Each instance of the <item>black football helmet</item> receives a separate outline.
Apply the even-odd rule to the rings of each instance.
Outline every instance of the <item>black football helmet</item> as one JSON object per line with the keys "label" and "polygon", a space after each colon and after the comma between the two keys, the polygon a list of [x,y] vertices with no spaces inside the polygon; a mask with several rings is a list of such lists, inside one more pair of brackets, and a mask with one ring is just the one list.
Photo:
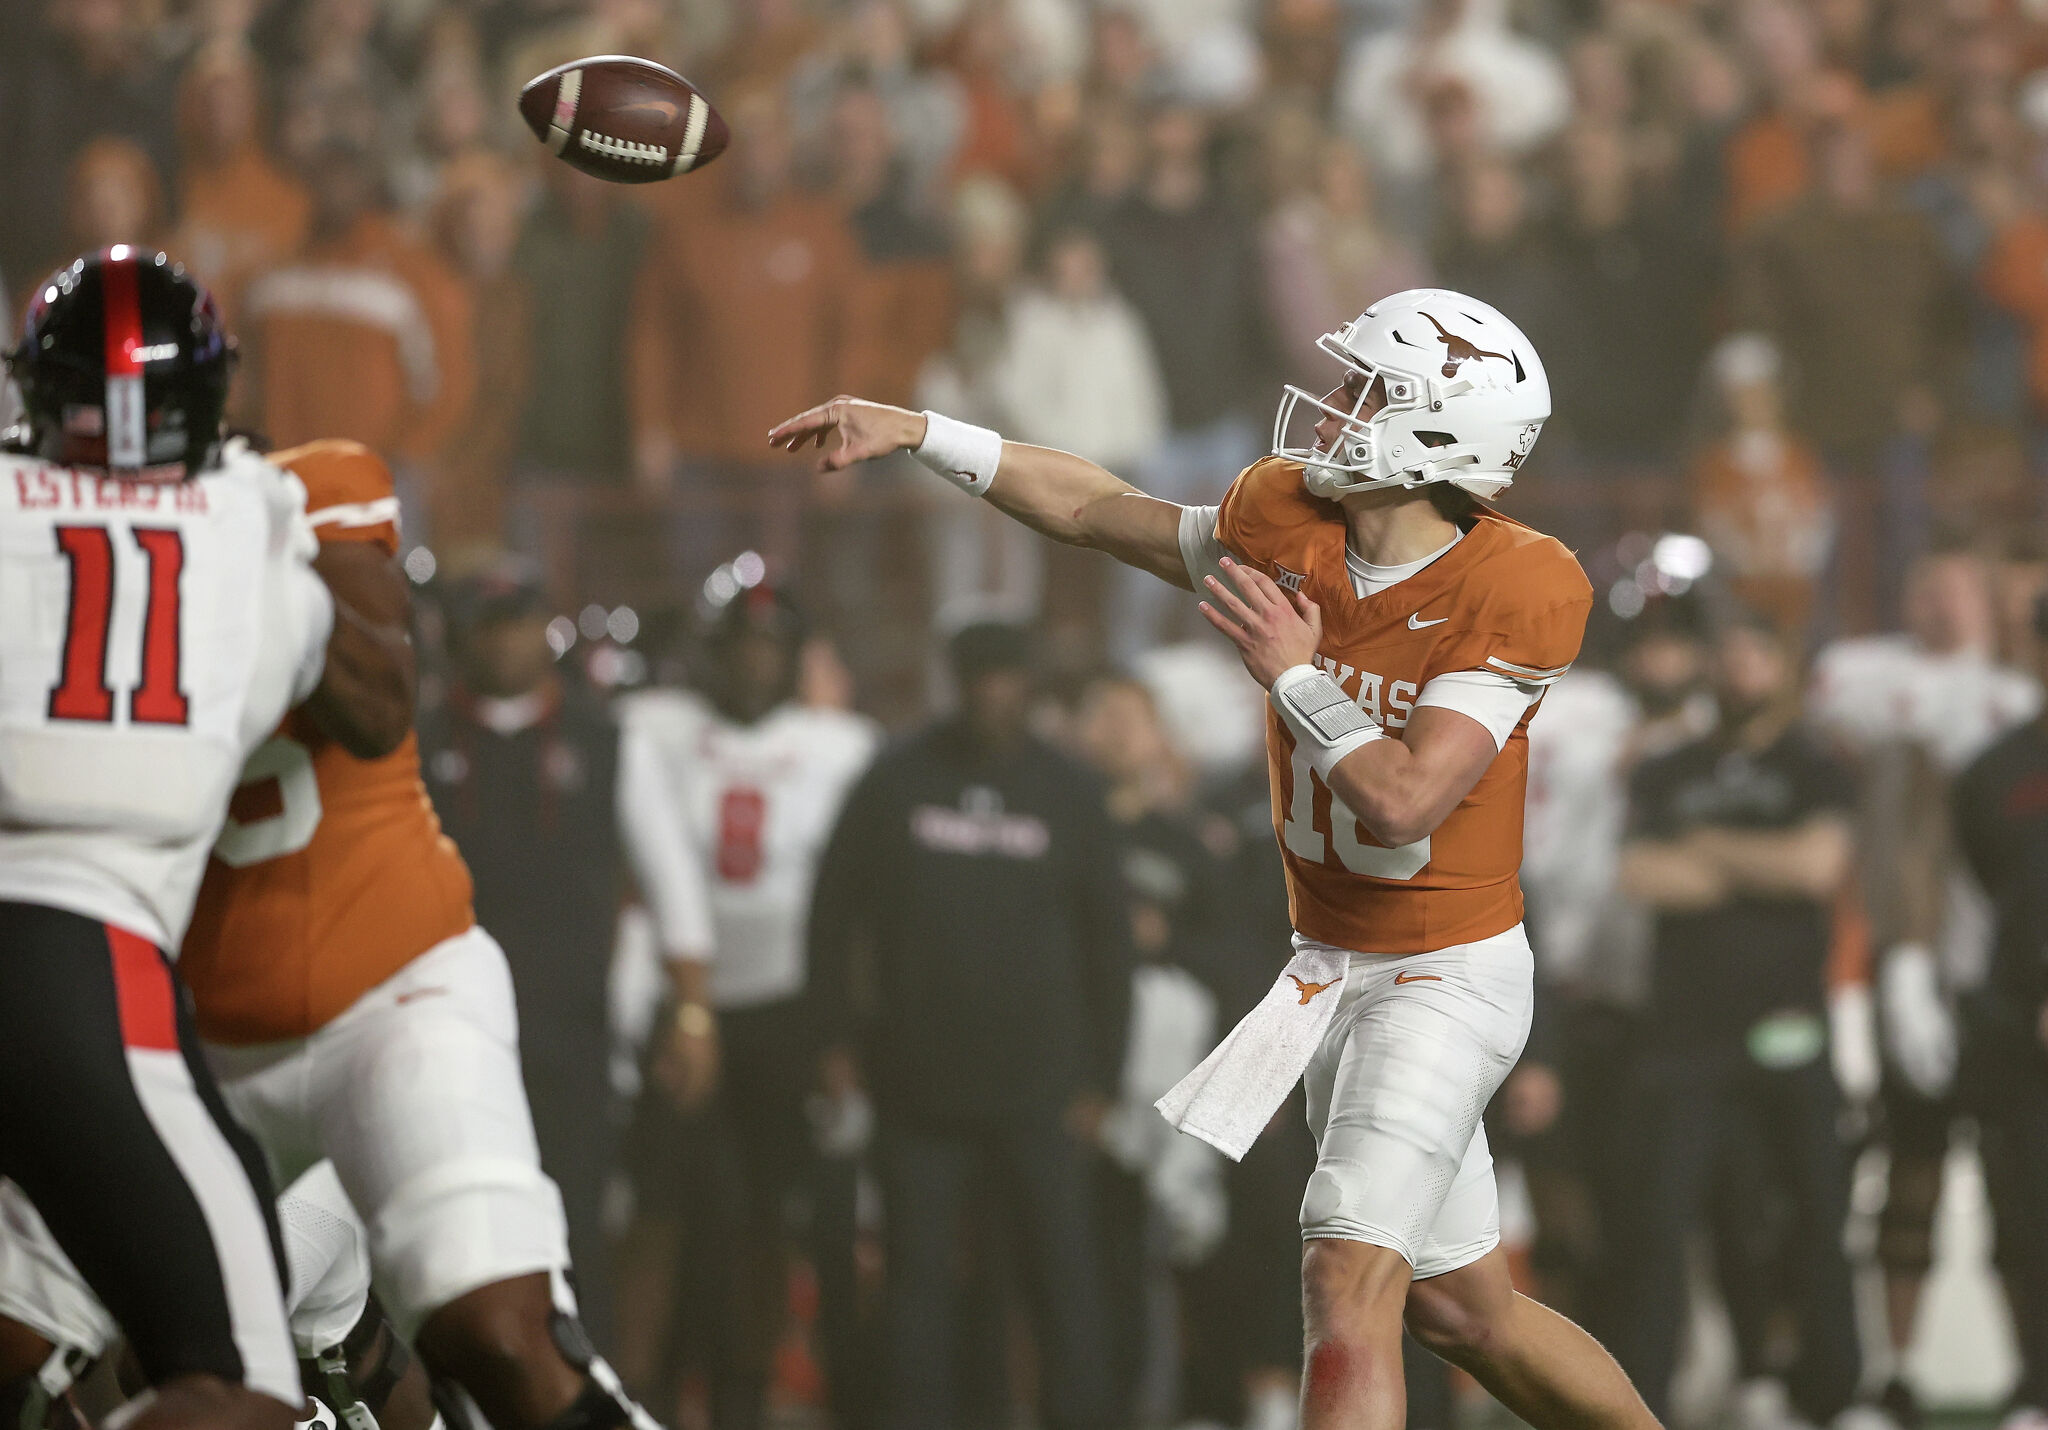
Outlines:
{"label": "black football helmet", "polygon": [[706,657],[703,686],[714,705],[730,718],[750,724],[793,696],[798,686],[800,652],[810,629],[803,612],[789,593],[766,577],[765,564],[756,553],[747,552],[716,569],[704,584],[701,606]]}
{"label": "black football helmet", "polygon": [[175,477],[196,475],[217,461],[234,349],[210,293],[164,254],[118,245],[79,258],[41,284],[28,310],[20,345],[6,355],[7,366],[19,387],[26,418],[13,443],[18,449],[63,464]]}

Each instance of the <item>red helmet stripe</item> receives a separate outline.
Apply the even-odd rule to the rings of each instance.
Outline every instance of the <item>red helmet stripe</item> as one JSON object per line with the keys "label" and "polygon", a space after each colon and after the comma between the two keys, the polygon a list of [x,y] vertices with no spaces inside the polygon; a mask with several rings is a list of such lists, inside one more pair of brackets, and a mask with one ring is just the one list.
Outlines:
{"label": "red helmet stripe", "polygon": [[105,418],[108,466],[136,469],[146,464],[147,447],[146,418],[142,359],[143,335],[136,250],[126,245],[117,245],[106,251],[101,264],[106,381]]}
{"label": "red helmet stripe", "polygon": [[124,244],[108,250],[101,266],[105,341],[105,368],[108,376],[141,376],[143,369],[136,352],[143,344],[136,251]]}

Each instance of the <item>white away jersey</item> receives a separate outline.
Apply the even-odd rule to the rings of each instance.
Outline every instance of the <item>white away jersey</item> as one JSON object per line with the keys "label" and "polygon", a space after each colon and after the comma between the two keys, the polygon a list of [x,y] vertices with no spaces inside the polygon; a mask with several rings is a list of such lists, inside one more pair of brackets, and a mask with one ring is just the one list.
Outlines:
{"label": "white away jersey", "polygon": [[305,520],[303,486],[239,443],[231,443],[220,468],[184,483],[141,483],[17,456],[0,456],[0,897],[57,907],[127,929],[174,953],[182,937],[205,864],[244,758],[318,681],[333,613],[328,592],[308,563],[318,547]]}
{"label": "white away jersey", "polygon": [[1813,719],[1830,734],[1858,750],[1896,741],[1920,745],[1948,772],[1959,771],[2005,731],[2033,716],[2041,704],[2041,689],[2029,675],[1970,651],[1946,656],[1919,650],[1905,634],[1843,639],[1824,648],[1817,657],[1808,706]]}
{"label": "white away jersey", "polygon": [[656,690],[633,695],[622,704],[621,721],[656,749],[704,878],[715,939],[710,993],[718,1008],[746,1007],[796,995],[806,984],[805,929],[818,862],[848,791],[867,767],[879,746],[879,731],[869,720],[842,712],[784,705],[751,726],[731,723],[695,694]]}

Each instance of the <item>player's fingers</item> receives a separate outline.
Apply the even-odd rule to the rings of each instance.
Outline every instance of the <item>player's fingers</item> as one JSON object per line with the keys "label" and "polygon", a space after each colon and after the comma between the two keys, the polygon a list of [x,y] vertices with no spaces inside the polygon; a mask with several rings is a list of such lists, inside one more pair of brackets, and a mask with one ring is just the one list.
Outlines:
{"label": "player's fingers", "polygon": [[1230,638],[1233,643],[1241,648],[1245,647],[1249,639],[1248,633],[1239,625],[1228,618],[1208,602],[1200,602],[1197,609],[1210,624]]}
{"label": "player's fingers", "polygon": [[1255,567],[1244,565],[1226,557],[1221,563],[1248,605],[1257,608],[1280,604],[1281,593],[1277,584]]}
{"label": "player's fingers", "polygon": [[826,409],[822,407],[813,407],[772,427],[768,437],[771,442],[778,442],[801,434],[806,435],[813,429],[829,420],[825,415]]}
{"label": "player's fingers", "polygon": [[1247,625],[1256,621],[1256,615],[1231,587],[1214,575],[1204,577],[1206,585],[1217,604],[1241,625]]}

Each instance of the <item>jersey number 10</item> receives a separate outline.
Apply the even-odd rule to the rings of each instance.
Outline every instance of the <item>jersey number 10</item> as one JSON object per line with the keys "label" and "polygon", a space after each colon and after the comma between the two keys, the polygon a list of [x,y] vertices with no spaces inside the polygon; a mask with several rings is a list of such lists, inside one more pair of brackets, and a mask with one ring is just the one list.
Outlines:
{"label": "jersey number 10", "polygon": [[1321,784],[1303,753],[1297,749],[1292,756],[1292,796],[1283,829],[1285,847],[1298,858],[1319,864],[1327,864],[1333,851],[1343,867],[1351,873],[1395,881],[1412,880],[1428,863],[1431,856],[1431,836],[1401,846],[1389,847],[1367,843],[1359,837],[1359,821],[1332,791],[1329,797],[1330,831],[1327,835],[1313,824],[1315,789]]}
{"label": "jersey number 10", "polygon": [[[114,551],[111,530],[102,526],[59,526],[55,528],[58,550],[70,566],[70,589],[66,632],[58,680],[49,693],[48,712],[50,719],[107,723],[113,719],[115,696],[106,679],[113,605]],[[140,680],[128,696],[130,721],[140,724],[186,725],[190,708],[180,680],[181,580],[185,552],[181,533],[175,529],[135,527],[130,531],[148,566],[148,596],[143,624]]]}

